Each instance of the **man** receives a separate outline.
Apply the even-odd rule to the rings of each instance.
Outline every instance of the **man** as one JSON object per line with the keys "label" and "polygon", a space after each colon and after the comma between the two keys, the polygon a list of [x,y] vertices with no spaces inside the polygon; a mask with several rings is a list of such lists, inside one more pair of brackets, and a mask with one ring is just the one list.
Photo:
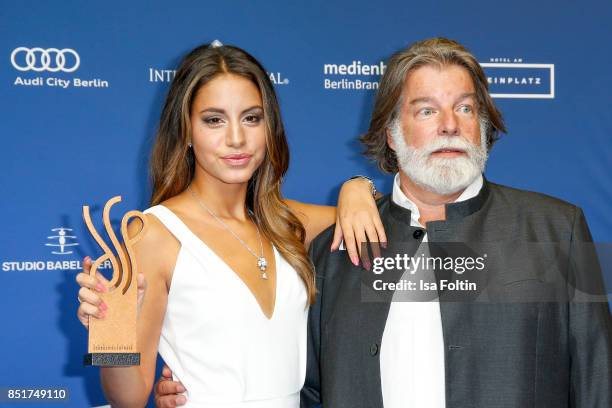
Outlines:
{"label": "man", "polygon": [[[415,259],[450,259],[455,264],[447,272],[439,263],[432,272],[423,266],[395,271],[366,271],[353,265],[342,251],[328,252],[334,229],[327,230],[311,243],[311,257],[316,267],[319,298],[310,311],[308,365],[301,401],[302,408],[323,404],[323,408],[352,407],[612,407],[612,318],[602,289],[601,276],[582,211],[573,205],[539,194],[516,190],[488,182],[482,175],[489,150],[505,126],[487,90],[487,80],[477,60],[460,43],[440,38],[421,41],[392,56],[380,85],[369,130],[362,138],[368,156],[385,172],[397,172],[393,192],[377,202],[390,246],[379,259],[399,259],[401,253]],[[407,276],[435,286],[433,298],[388,286],[379,291],[381,285],[403,281]],[[480,287],[459,293],[441,288],[446,281],[455,282],[461,274]],[[467,253],[486,263],[486,269],[465,274],[457,268]],[[459,244],[460,255],[449,243]]]}
{"label": "man", "polygon": [[[474,56],[458,43],[444,39],[432,39],[416,43],[392,57],[380,85],[368,133],[362,139],[368,156],[377,161],[381,170],[397,173],[393,193],[378,201],[379,209],[390,245],[395,241],[408,255],[415,255],[423,243],[464,243],[467,248],[481,242],[493,255],[486,276],[486,286],[477,289],[489,302],[468,301],[471,294],[457,302],[454,293],[442,293],[436,302],[367,301],[365,288],[375,279],[347,264],[341,256],[324,251],[331,234],[327,230],[312,243],[311,252],[319,280],[320,301],[311,309],[309,363],[306,383],[302,393],[302,407],[312,407],[322,401],[324,407],[525,407],[612,407],[612,323],[606,301],[575,302],[577,293],[596,294],[601,282],[596,262],[585,265],[584,253],[590,250],[571,243],[591,240],[581,209],[547,196],[507,188],[487,182],[482,176],[488,150],[504,127],[501,117],[488,93],[486,77]],[[551,257],[544,270],[541,256],[530,256],[530,251],[542,256],[549,252],[564,256]],[[442,282],[443,273],[436,270],[436,283]],[[559,295],[560,287],[569,291],[567,298]],[[572,266],[565,271],[562,260],[568,260]],[[542,243],[541,247],[521,243]]]}

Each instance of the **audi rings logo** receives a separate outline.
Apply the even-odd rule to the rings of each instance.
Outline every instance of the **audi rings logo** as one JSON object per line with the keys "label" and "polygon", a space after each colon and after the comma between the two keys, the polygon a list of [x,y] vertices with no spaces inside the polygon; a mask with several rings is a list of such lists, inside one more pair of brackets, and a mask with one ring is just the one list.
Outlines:
{"label": "audi rings logo", "polygon": [[17,47],[11,54],[11,62],[14,68],[20,71],[31,71],[40,72],[44,71],[53,72],[58,72],[60,71],[69,73],[76,71],[80,64],[80,58],[78,54],[75,50],[67,48],[62,49],[52,48],[45,49],[37,47],[33,48],[21,47]]}

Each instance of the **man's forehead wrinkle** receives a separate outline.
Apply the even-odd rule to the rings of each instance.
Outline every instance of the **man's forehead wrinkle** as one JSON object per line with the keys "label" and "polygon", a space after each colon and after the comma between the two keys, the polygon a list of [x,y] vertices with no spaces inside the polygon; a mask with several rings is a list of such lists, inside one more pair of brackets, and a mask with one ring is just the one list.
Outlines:
{"label": "man's forehead wrinkle", "polygon": [[[452,99],[454,103],[458,102],[463,101],[467,99],[476,99],[476,96],[474,92],[465,92],[455,97],[447,92],[441,99],[445,100]],[[438,102],[438,98],[435,96],[416,96],[408,101],[408,105],[415,105],[425,103],[433,103]]]}
{"label": "man's forehead wrinkle", "polygon": [[[439,75],[443,75],[440,70],[435,70],[428,72],[418,71],[425,67],[421,67],[407,76],[403,86],[402,93],[404,105],[409,106],[421,103],[426,103],[439,102],[443,100],[451,100],[455,102],[468,97],[476,98],[474,85],[467,71],[464,75],[460,75],[449,84],[449,78],[440,78]],[[448,85],[452,85],[453,89],[449,89]],[[416,76],[411,74],[417,73]],[[452,76],[457,77],[457,75]]]}

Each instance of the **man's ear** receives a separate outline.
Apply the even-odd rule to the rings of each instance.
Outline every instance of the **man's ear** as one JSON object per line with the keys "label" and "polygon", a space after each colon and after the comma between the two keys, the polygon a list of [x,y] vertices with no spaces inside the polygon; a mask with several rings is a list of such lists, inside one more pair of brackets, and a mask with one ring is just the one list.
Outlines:
{"label": "man's ear", "polygon": [[395,144],[392,136],[391,131],[389,127],[386,127],[385,132],[386,132],[386,136],[387,144],[391,150],[396,151]]}

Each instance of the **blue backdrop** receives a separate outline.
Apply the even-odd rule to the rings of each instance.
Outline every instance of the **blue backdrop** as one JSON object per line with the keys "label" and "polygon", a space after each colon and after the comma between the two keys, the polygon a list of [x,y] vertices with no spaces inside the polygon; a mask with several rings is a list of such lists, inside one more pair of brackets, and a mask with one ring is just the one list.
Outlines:
{"label": "blue backdrop", "polygon": [[[216,39],[240,46],[261,60],[276,84],[291,149],[291,166],[283,189],[287,197],[308,202],[333,204],[341,181],[353,174],[369,174],[383,191],[390,191],[391,176],[384,176],[362,158],[356,137],[366,130],[381,63],[396,50],[416,40],[434,36],[448,36],[468,46],[484,65],[498,106],[504,114],[510,132],[493,149],[486,174],[491,181],[554,195],[583,207],[596,241],[609,242],[612,238],[612,153],[611,76],[612,4],[608,1],[517,1],[500,3],[487,1],[312,1],[308,2],[198,1],[64,2],[22,1],[3,2],[0,18],[0,74],[1,184],[0,219],[4,233],[0,250],[0,308],[4,311],[0,331],[0,387],[66,387],[70,393],[70,407],[105,405],[95,369],[82,367],[82,357],[86,350],[86,333],[75,318],[77,285],[73,282],[83,256],[101,253],[86,232],[81,215],[82,204],[99,206],[112,196],[121,193],[125,199],[116,212],[148,207],[147,161],[165,93],[179,58],[198,44]],[[58,58],[65,71],[54,72]]]}

